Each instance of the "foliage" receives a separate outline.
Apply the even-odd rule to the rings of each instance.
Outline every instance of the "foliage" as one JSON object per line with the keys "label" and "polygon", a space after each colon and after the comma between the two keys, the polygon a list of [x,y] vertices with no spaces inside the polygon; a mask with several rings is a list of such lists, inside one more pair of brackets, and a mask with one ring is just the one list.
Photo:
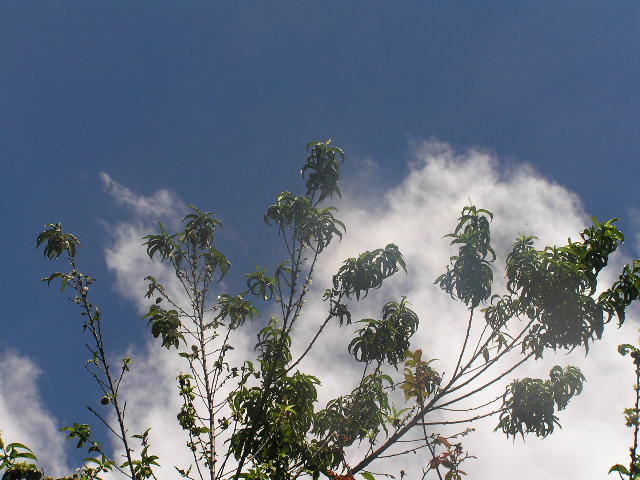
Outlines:
{"label": "foliage", "polygon": [[[338,185],[345,152],[327,142],[309,142],[307,159],[301,170],[306,189],[304,196],[282,191],[267,209],[263,221],[278,228],[286,258],[272,266],[244,274],[246,288],[238,292],[220,292],[232,263],[217,247],[216,237],[222,226],[215,214],[191,205],[179,231],[170,231],[160,222],[156,232],[143,237],[147,255],[170,268],[188,301],[182,303],[155,277],[147,276],[148,313],[143,316],[159,346],[179,355],[184,369],[176,378],[181,405],[175,418],[188,437],[185,447],[192,457],[191,464],[174,466],[182,477],[193,480],[325,478],[351,480],[358,474],[367,480],[389,476],[367,470],[387,457],[423,452],[422,477],[455,480],[466,475],[460,464],[475,457],[463,448],[463,437],[475,430],[468,425],[484,417],[498,417],[497,429],[509,436],[532,434],[545,438],[559,423],[557,413],[582,392],[584,377],[577,368],[555,366],[546,379],[508,377],[523,363],[543,356],[547,349],[569,351],[597,340],[614,315],[622,324],[627,309],[640,295],[640,260],[625,267],[618,280],[597,297],[598,275],[624,238],[613,219],[603,224],[595,219],[576,242],[536,249],[533,235],[517,238],[505,262],[506,295],[493,295],[496,254],[491,244],[492,212],[472,205],[463,207],[454,231],[447,235],[456,251],[445,271],[434,283],[468,308],[467,322],[452,326],[465,332],[453,371],[440,371],[436,360],[410,344],[421,322],[405,297],[384,302],[380,317],[352,320],[351,308],[400,271],[408,273],[404,257],[395,243],[344,260],[323,296],[327,313],[307,345],[300,345],[296,332],[313,324],[310,320],[300,323],[319,256],[347,233],[335,207],[319,205],[341,192]],[[64,429],[79,448],[86,448],[93,455],[76,475],[91,480],[114,468],[133,480],[155,478],[159,459],[153,453],[149,430],[131,436],[120,390],[121,379],[134,367],[126,357],[117,368],[109,363],[102,333],[103,313],[89,298],[94,279],[79,272],[76,263],[78,239],[57,223],[47,225],[36,241],[50,260],[67,254],[69,273],[56,272],[44,279],[48,284],[57,279],[76,292],[72,300],[81,310],[83,329],[90,337],[88,370],[100,389],[100,405],[114,410],[115,423],[110,425],[96,409],[89,407],[123,446],[124,458],[110,458],[92,437],[90,426],[78,423]],[[349,336],[348,353],[363,370],[358,382],[320,407],[316,404],[322,379],[301,371],[301,364],[331,322]],[[24,444],[0,444],[0,465],[6,480],[22,478],[37,480],[44,474],[35,464],[35,456]],[[237,336],[256,332],[256,359],[231,356]],[[267,304],[275,314],[258,326],[258,306]],[[488,390],[504,380],[504,394],[487,401]],[[637,407],[626,416],[637,427]],[[463,430],[451,433],[450,425],[463,425]],[[443,410],[455,412],[444,420]]]}
{"label": "foliage", "polygon": [[538,436],[545,437],[553,432],[555,424],[560,425],[555,413],[556,410],[563,410],[574,395],[578,395],[582,392],[584,377],[576,367],[569,366],[564,369],[555,365],[550,372],[550,379],[546,380],[527,378],[515,381],[507,387],[503,403],[504,409],[501,414],[499,423],[495,430],[500,429],[508,436],[514,436],[519,433],[524,437],[524,433],[534,433]]}

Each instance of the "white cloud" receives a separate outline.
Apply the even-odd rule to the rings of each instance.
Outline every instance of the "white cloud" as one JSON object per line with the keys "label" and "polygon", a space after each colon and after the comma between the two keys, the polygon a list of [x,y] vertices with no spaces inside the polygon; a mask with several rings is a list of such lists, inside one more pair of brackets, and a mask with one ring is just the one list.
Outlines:
{"label": "white cloud", "polygon": [[[469,313],[432,284],[455,251],[442,236],[452,230],[461,208],[470,202],[492,211],[496,217],[492,225],[493,243],[497,253],[496,285],[500,283],[505,255],[515,237],[522,233],[540,236],[539,246],[565,242],[569,235],[574,238],[589,222],[577,195],[537,174],[530,165],[515,165],[506,170],[491,154],[477,149],[457,154],[449,145],[437,141],[418,145],[410,171],[401,184],[387,192],[369,192],[367,184],[344,186],[339,216],[349,228],[343,242],[330,248],[318,267],[306,311],[297,329],[298,354],[324,317],[326,305],[317,300],[343,259],[392,242],[398,244],[408,263],[409,275],[398,274],[353,309],[354,319],[378,316],[383,302],[406,295],[421,319],[421,327],[413,342],[413,348],[421,347],[428,358],[439,358],[438,367],[446,373],[453,369]],[[550,364],[578,365],[589,380],[584,391],[559,418],[564,427],[548,439],[506,440],[502,434],[492,432],[496,419],[475,425],[479,430],[465,439],[464,446],[479,458],[464,466],[472,478],[504,478],[516,472],[521,480],[544,478],[588,478],[605,477],[609,466],[626,459],[630,437],[620,412],[632,400],[632,370],[629,363],[615,352],[618,343],[636,341],[631,319],[620,331],[610,324],[603,341],[593,346],[587,358],[582,352],[548,357],[506,377],[547,376]],[[173,380],[179,365],[155,344],[135,351],[136,365],[128,381],[129,417],[136,418],[133,432],[152,426],[152,451],[161,453],[162,465],[183,464],[189,459],[175,456],[173,446],[182,444],[182,433],[173,425],[177,408]],[[175,215],[176,196],[169,202],[153,200],[164,196],[140,197],[114,182],[105,174],[105,185],[120,203],[132,207],[136,218],[115,226],[112,245],[105,251],[108,265],[117,275],[118,291],[143,311],[144,276],[150,273],[166,281],[178,292],[172,276],[160,266],[147,262],[139,238],[149,231],[151,215]],[[322,401],[348,391],[362,372],[345,354],[352,328],[332,326],[301,366],[302,370],[323,379]],[[372,470],[397,474],[401,468],[410,473],[409,478],[418,478],[416,471],[429,458],[423,453],[374,463]],[[252,335],[240,340],[237,357],[248,354]],[[606,275],[611,280],[624,259],[618,254]],[[488,392],[496,395],[503,391],[504,383]],[[174,475],[170,467],[163,470],[162,478]],[[150,207],[155,201],[165,207]],[[357,462],[362,451],[352,456]]]}
{"label": "white cloud", "polygon": [[42,403],[38,389],[37,384],[41,371],[32,360],[12,350],[0,352],[0,427],[5,444],[17,442],[29,446],[38,457],[39,465],[44,467],[46,475],[62,476],[69,473],[66,456],[64,449],[65,435],[58,430],[57,423],[51,414]]}
{"label": "white cloud", "polygon": [[178,199],[175,193],[165,189],[159,190],[150,196],[144,196],[135,194],[131,190],[114,180],[106,172],[100,172],[100,177],[106,192],[113,197],[117,204],[130,208],[138,215],[142,216],[161,217],[167,216],[174,217],[180,213],[183,209],[183,205]]}

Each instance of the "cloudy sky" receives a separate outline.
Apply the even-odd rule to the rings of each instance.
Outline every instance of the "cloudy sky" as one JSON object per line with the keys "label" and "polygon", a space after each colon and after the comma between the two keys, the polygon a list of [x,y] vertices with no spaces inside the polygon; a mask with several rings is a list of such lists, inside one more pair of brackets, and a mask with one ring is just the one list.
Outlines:
{"label": "cloudy sky", "polygon": [[[320,293],[343,258],[395,241],[408,259],[409,274],[395,277],[356,312],[363,317],[375,317],[384,301],[406,295],[422,321],[413,344],[439,360],[444,371],[459,343],[466,312],[431,285],[452,253],[442,236],[451,230],[461,207],[471,201],[494,212],[493,233],[498,257],[495,278],[501,279],[501,260],[517,233],[539,235],[541,246],[575,237],[593,214],[602,220],[617,216],[628,240],[604,276],[610,280],[627,260],[640,256],[640,202],[637,195],[640,50],[640,6],[636,1],[492,2],[173,2],[35,2],[20,0],[0,4],[0,143],[4,236],[2,254],[3,327],[0,336],[0,428],[7,440],[30,443],[53,474],[73,469],[81,457],[56,429],[74,422],[98,424],[85,407],[98,405],[99,394],[82,367],[86,359],[79,316],[56,288],[47,289],[38,279],[57,269],[34,250],[35,236],[44,223],[61,221],[82,239],[81,268],[97,277],[96,300],[107,314],[107,336],[113,355],[132,354],[135,362],[129,389],[130,408],[139,418],[133,430],[153,425],[153,444],[167,465],[185,459],[171,456],[176,400],[173,395],[176,362],[150,346],[143,312],[144,276],[162,269],[145,261],[140,239],[159,218],[173,223],[188,202],[216,212],[226,226],[218,241],[234,265],[225,289],[238,291],[242,272],[279,263],[283,252],[275,231],[262,223],[262,212],[280,190],[303,191],[299,173],[307,140],[331,138],[346,150],[342,199],[337,205],[349,231],[342,242],[324,255],[312,293]],[[637,319],[632,315],[621,330],[612,325],[587,358],[582,352],[550,358],[517,374],[543,376],[553,363],[580,365],[589,383],[561,417],[562,429],[546,440],[510,441],[493,432],[494,420],[480,424],[466,446],[477,458],[466,469],[473,478],[506,478],[516,471],[521,478],[605,478],[609,465],[626,459],[630,438],[620,411],[631,402],[632,368],[614,352],[618,343],[637,340]],[[324,378],[323,399],[346,389],[356,373],[346,362],[344,332],[329,330],[323,344],[303,367]],[[310,301],[305,322],[314,327],[322,317],[322,303]],[[396,474],[405,463],[389,462],[374,469]],[[249,333],[238,345],[249,348]],[[302,342],[309,329],[297,333]],[[405,460],[412,469],[418,459]],[[147,395],[149,384],[158,394]]]}

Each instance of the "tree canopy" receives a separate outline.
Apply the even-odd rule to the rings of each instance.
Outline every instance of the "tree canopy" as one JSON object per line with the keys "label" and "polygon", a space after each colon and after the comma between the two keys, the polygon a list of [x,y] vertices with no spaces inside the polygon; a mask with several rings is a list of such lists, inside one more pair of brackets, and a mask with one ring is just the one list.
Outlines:
{"label": "tree canopy", "polygon": [[[183,292],[180,299],[152,275],[147,277],[148,312],[144,317],[159,348],[169,349],[181,358],[184,369],[175,382],[182,405],[175,418],[189,439],[182,447],[193,454],[190,465],[175,465],[175,475],[194,480],[327,478],[334,479],[406,477],[406,471],[385,471],[385,458],[422,453],[422,478],[454,480],[464,477],[464,462],[475,457],[463,445],[476,420],[495,416],[495,429],[510,437],[533,435],[546,438],[560,424],[558,415],[583,388],[584,376],[574,365],[556,365],[539,378],[516,378],[518,367],[553,351],[588,350],[612,320],[622,325],[628,307],[640,297],[640,260],[625,266],[615,283],[602,286],[599,275],[624,238],[614,219],[594,223],[565,244],[536,249],[533,235],[516,237],[504,266],[504,285],[496,285],[496,255],[491,243],[492,212],[474,205],[464,205],[447,241],[457,250],[434,283],[453,300],[467,306],[464,341],[454,353],[457,360],[453,371],[441,371],[437,361],[411,342],[421,322],[407,297],[387,299],[376,318],[356,318],[351,311],[395,274],[411,274],[401,250],[392,243],[344,260],[322,297],[327,315],[313,323],[316,329],[309,342],[294,349],[297,330],[311,328],[302,320],[318,261],[329,246],[349,233],[336,207],[324,204],[340,197],[339,181],[345,153],[329,141],[309,143],[301,172],[306,192],[300,196],[285,190],[267,209],[263,219],[281,238],[284,258],[244,275],[246,288],[237,292],[221,292],[232,263],[218,247],[216,237],[223,226],[214,213],[192,206],[176,232],[161,224],[143,239],[148,257],[170,267]],[[146,432],[131,432],[120,382],[136,364],[129,356],[113,364],[101,326],[109,319],[92,299],[93,278],[79,269],[79,238],[52,222],[36,238],[47,259],[67,258],[69,269],[43,278],[49,284],[59,280],[62,291],[73,290],[72,302],[78,305],[90,352],[87,368],[99,388],[101,406],[113,409],[113,422],[95,407],[88,407],[122,445],[122,459],[108,452],[86,423],[63,427],[72,441],[91,455],[72,477],[91,480],[118,473],[134,480],[156,478],[159,461]],[[363,373],[353,390],[340,392],[324,405],[317,401],[322,379],[302,371],[304,360],[330,323],[337,324],[351,338],[346,352]],[[46,474],[37,465],[36,453],[23,444],[0,442],[0,465],[4,480],[38,480]],[[231,355],[237,336],[256,330],[255,357],[238,360]],[[504,388],[499,395],[487,402],[481,394],[499,383]],[[444,411],[455,411],[455,419],[441,417]]]}

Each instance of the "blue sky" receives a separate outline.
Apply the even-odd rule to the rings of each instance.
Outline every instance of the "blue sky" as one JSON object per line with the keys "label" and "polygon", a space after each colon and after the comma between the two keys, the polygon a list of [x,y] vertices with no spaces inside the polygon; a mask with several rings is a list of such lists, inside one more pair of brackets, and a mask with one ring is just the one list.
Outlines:
{"label": "blue sky", "polygon": [[[110,336],[114,351],[142,341],[147,330],[131,300],[115,287],[118,269],[107,270],[104,249],[114,244],[113,228],[132,218],[106,191],[98,173],[103,172],[138,195],[149,196],[164,188],[183,201],[216,211],[226,225],[221,241],[238,274],[268,263],[278,251],[276,236],[261,223],[264,209],[280,190],[302,188],[298,175],[308,140],[331,138],[346,150],[345,189],[373,208],[409,177],[420,145],[431,138],[448,143],[456,151],[478,148],[500,159],[495,169],[497,176],[531,165],[538,175],[575,192],[586,212],[602,219],[619,216],[630,239],[637,230],[640,139],[638,132],[640,57],[640,5],[635,1],[485,2],[435,1],[250,2],[115,1],[57,2],[5,1],[0,6],[0,143],[4,236],[2,254],[3,323],[0,348],[24,355],[44,372],[38,379],[39,394],[60,425],[91,419],[82,409],[95,400],[95,390],[84,375],[79,320],[62,296],[38,283],[39,278],[56,269],[34,250],[35,236],[45,222],[61,221],[82,240],[81,265],[99,279],[98,299],[113,320]],[[626,254],[638,256],[639,248],[629,241]]]}

